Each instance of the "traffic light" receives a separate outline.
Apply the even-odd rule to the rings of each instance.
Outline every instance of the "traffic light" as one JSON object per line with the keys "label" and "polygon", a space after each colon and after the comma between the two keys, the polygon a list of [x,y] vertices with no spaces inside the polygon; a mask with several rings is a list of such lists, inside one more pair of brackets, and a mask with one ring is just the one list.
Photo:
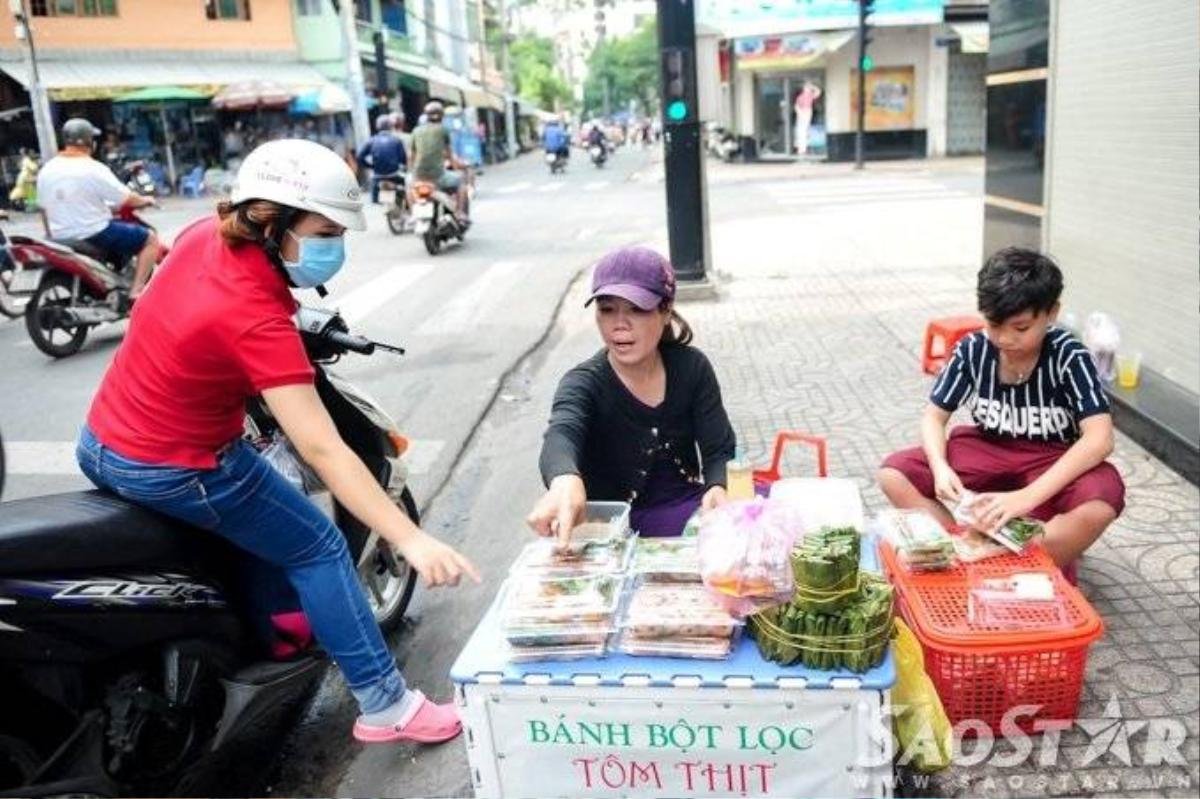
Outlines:
{"label": "traffic light", "polygon": [[870,17],[875,10],[875,0],[859,0],[860,67],[863,72],[870,72],[874,66],[874,59],[867,53],[868,47],[873,39],[871,32]]}
{"label": "traffic light", "polygon": [[679,124],[697,121],[697,105],[695,81],[694,50],[690,48],[672,47],[662,49],[663,103],[665,121],[670,124]]}

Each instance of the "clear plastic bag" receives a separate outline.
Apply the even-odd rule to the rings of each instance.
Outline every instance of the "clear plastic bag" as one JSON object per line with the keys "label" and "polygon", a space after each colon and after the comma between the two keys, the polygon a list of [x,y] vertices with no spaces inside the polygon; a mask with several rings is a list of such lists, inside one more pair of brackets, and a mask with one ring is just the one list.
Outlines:
{"label": "clear plastic bag", "polygon": [[729,611],[739,617],[744,617],[764,608],[789,601],[795,588],[790,555],[797,538],[802,534],[801,523],[792,509],[782,503],[756,498],[752,500],[730,502],[707,513],[702,519],[699,537],[699,554],[701,575],[704,583],[714,590]]}
{"label": "clear plastic bag", "polygon": [[1056,590],[1052,579],[1045,573],[1016,573],[1001,578],[973,573],[969,577],[968,606],[968,622],[973,626],[992,630],[1013,631],[1040,631],[1065,630],[1069,625],[1066,603]]}
{"label": "clear plastic bag", "polygon": [[304,462],[290,442],[281,432],[276,432],[268,444],[259,452],[270,465],[303,493],[307,494],[323,490],[324,486],[314,471]]}
{"label": "clear plastic bag", "polygon": [[603,540],[586,540],[579,542],[579,546],[566,550],[559,549],[557,540],[539,539],[527,544],[511,569],[513,575],[562,578],[600,574],[617,573],[624,570],[632,547],[632,537],[622,536]]}
{"label": "clear plastic bag", "polygon": [[1100,379],[1110,383],[1116,378],[1116,356],[1121,340],[1119,327],[1112,317],[1102,312],[1093,312],[1087,317],[1083,334],[1083,342],[1093,356]]}

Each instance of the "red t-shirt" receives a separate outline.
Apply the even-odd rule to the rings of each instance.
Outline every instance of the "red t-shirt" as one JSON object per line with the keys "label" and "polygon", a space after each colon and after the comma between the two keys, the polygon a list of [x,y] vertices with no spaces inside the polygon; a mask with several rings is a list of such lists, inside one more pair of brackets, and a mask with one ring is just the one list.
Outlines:
{"label": "red t-shirt", "polygon": [[216,216],[195,223],[183,231],[134,308],[128,332],[109,367],[88,413],[88,424],[99,441],[122,456],[145,463],[202,469],[215,467],[218,450],[242,434],[246,399],[268,388],[313,382],[314,372],[292,319],[297,305],[282,274],[271,264],[262,250],[253,246],[229,247],[218,234]]}

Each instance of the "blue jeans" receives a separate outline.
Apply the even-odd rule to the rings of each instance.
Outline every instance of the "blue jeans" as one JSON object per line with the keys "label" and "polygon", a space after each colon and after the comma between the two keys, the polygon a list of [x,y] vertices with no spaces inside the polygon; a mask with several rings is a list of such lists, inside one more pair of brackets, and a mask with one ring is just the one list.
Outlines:
{"label": "blue jeans", "polygon": [[101,444],[86,425],[82,430],[76,453],[81,469],[93,483],[125,499],[203,529],[214,532],[255,557],[281,569],[296,592],[314,634],[340,668],[363,713],[376,713],[399,701],[407,688],[359,585],[344,536],[327,516],[246,442],[239,440],[220,455],[216,469],[206,470],[151,465],[128,459]]}

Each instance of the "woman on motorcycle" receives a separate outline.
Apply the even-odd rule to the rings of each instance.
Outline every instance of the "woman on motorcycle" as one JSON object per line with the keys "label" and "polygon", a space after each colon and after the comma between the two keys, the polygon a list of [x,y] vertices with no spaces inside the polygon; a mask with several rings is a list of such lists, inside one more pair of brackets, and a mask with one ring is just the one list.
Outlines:
{"label": "woman on motorcycle", "polygon": [[735,455],[735,436],[722,403],[719,384],[707,358],[690,344],[693,332],[674,309],[675,279],[671,264],[654,250],[632,246],[609,253],[595,267],[590,303],[596,302],[596,320],[605,348],[567,373],[558,386],[540,457],[541,474],[548,488],[526,521],[540,536],[556,535],[564,546],[569,542],[571,528],[582,520],[587,499],[632,502],[632,526],[644,536],[677,536],[697,508],[709,509],[725,502],[726,464]]}
{"label": "woman on motorcycle", "polygon": [[318,287],[333,277],[344,263],[344,231],[366,229],[359,188],[353,173],[337,155],[315,142],[282,139],[259,146],[242,164],[231,200],[218,206],[218,214],[187,227],[132,313],[130,327],[92,403],[76,454],[82,469],[94,483],[129,500],[217,534],[287,575],[316,637],[340,667],[362,711],[352,732],[361,741],[441,742],[457,735],[462,726],[452,705],[436,705],[405,684],[358,583],[344,536],[324,513],[241,438],[246,399],[260,394],[291,443],[346,509],[396,547],[429,585],[455,585],[465,573],[478,581],[477,571],[463,555],[420,530],[392,503],[357,455],[342,441],[314,386],[314,371],[291,317],[298,306],[289,289]]}

